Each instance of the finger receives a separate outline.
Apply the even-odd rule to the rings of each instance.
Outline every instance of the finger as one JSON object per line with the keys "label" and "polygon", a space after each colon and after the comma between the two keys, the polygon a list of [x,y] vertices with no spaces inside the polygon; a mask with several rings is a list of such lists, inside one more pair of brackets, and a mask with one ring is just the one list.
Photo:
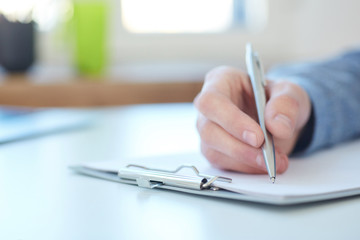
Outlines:
{"label": "finger", "polygon": [[249,84],[249,79],[248,75],[239,69],[226,66],[221,66],[213,69],[206,74],[203,89],[205,91],[215,91],[220,93],[232,100],[233,102],[237,102],[238,99],[240,99],[239,94],[241,93],[245,94],[249,96],[253,96],[251,84]]}
{"label": "finger", "polygon": [[195,99],[194,103],[197,109],[207,118],[220,126],[224,129],[234,137],[243,142],[249,145],[255,147],[259,147],[262,143],[264,138],[260,127],[256,121],[242,111],[228,98],[221,94],[214,92],[203,92]]}
{"label": "finger", "polygon": [[[286,171],[288,167],[289,163],[289,160],[287,155],[277,149],[275,151],[276,169],[277,173],[282,173]],[[266,164],[264,160],[263,155],[259,155],[261,156],[257,159],[256,160],[258,164],[262,167],[266,169]]]}
{"label": "finger", "polygon": [[[229,134],[216,124],[210,121],[200,114],[199,114],[197,126],[201,139],[201,147],[203,154],[208,160],[219,168],[243,172],[250,173],[266,173],[266,165],[264,161],[263,154],[260,149],[251,147],[239,141]],[[288,157],[276,150],[276,170],[281,173],[287,169],[288,165]]]}
{"label": "finger", "polygon": [[236,159],[230,157],[214,149],[203,143],[201,145],[201,151],[202,153],[211,164],[215,167],[221,169],[234,171],[246,173],[257,174],[265,174],[267,169],[263,168],[255,168],[243,163],[243,162],[239,161]]}
{"label": "finger", "polygon": [[251,87],[248,83],[248,76],[241,71],[230,67],[218,67],[210,71],[206,76],[204,85],[200,94],[195,98],[194,103],[198,110],[211,120],[215,122],[235,137],[254,147],[259,147],[263,141],[263,134],[258,124],[250,116],[256,116],[255,108],[249,113],[245,113],[239,109],[244,107],[245,103],[243,103],[242,99],[249,99],[247,102],[253,101],[253,97]]}
{"label": "finger", "polygon": [[248,145],[240,141],[234,137],[218,125],[200,114],[198,119],[197,126],[202,143],[203,143],[220,152],[232,158],[237,159],[243,163],[253,167],[259,167],[255,161],[257,157],[261,152],[259,148],[255,148]]}
{"label": "finger", "polygon": [[306,122],[309,116],[310,112],[310,102],[306,94],[302,88],[292,83],[288,82],[269,83],[269,100],[266,107],[265,112],[265,116],[266,126],[268,130],[272,133],[275,138],[279,138],[280,140],[284,140],[292,138],[296,130],[302,127]]}
{"label": "finger", "polygon": [[[261,161],[261,167],[257,168],[247,165],[235,158],[232,158],[214,149],[203,143],[201,145],[201,152],[212,165],[217,168],[221,169],[234,171],[253,174],[266,174],[267,172],[266,166],[264,161],[262,157],[258,158],[257,157],[257,161]],[[288,157],[284,154],[277,153],[276,164],[277,173],[282,173],[286,171],[288,167],[289,162]]]}

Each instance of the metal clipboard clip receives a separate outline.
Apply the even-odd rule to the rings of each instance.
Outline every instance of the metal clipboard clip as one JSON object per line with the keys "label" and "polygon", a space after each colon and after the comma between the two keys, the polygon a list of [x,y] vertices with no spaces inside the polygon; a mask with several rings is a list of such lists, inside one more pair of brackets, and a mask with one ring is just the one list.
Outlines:
{"label": "metal clipboard clip", "polygon": [[[220,176],[213,176],[209,175],[201,174],[195,166],[185,165],[180,166],[176,169],[172,171],[157,169],[148,168],[143,166],[139,165],[130,164],[125,168],[119,170],[118,175],[121,179],[129,180],[133,181],[140,187],[150,188],[154,188],[164,186],[168,186],[184,188],[196,190],[210,189],[215,191],[220,189],[212,185],[215,181],[232,182],[232,179]],[[179,175],[178,173],[185,168],[193,170],[194,176]]]}

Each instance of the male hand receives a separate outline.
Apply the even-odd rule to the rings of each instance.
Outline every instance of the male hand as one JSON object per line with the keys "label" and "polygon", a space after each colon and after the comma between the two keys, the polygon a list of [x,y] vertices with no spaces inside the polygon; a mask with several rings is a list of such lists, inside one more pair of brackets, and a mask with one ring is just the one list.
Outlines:
{"label": "male hand", "polygon": [[[264,140],[264,136],[257,120],[256,106],[250,80],[247,74],[239,70],[228,67],[218,67],[209,72],[206,76],[202,90],[193,102],[198,110],[197,128],[201,139],[201,151],[211,164],[218,168],[248,173],[267,173],[266,167],[261,149]],[[266,88],[268,99],[265,111],[265,122],[267,130],[273,135],[276,153],[276,162],[277,172],[282,173],[288,168],[288,155],[294,147],[301,131],[309,119],[311,108],[311,104],[307,93],[298,85],[285,81],[273,82],[269,81]]]}

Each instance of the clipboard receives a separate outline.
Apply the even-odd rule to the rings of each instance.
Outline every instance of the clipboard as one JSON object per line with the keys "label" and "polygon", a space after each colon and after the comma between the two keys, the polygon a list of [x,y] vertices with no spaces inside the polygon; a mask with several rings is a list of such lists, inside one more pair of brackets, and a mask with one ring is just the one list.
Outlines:
{"label": "clipboard", "polygon": [[[360,162],[357,157],[360,152],[360,140],[331,149],[325,150],[310,156],[291,160],[288,171],[278,176],[276,184],[269,183],[267,175],[252,175],[222,171],[211,167],[199,153],[187,154],[180,154],[169,156],[158,156],[135,160],[131,160],[132,164],[124,166],[124,161],[102,162],[72,166],[71,169],[78,173],[89,176],[116,182],[134,185],[143,188],[169,190],[196,195],[276,205],[292,205],[323,201],[360,195]],[[307,182],[302,181],[298,176],[294,176],[299,168],[303,168],[307,174]],[[190,164],[184,164],[185,160]],[[320,166],[327,166],[325,169]]]}
{"label": "clipboard", "polygon": [[[132,176],[128,175],[132,171],[123,169],[117,172],[99,170],[80,165],[69,167],[76,172],[85,175],[106,180],[120,183],[129,184],[152,189],[161,189],[185,193],[203,196],[245,201],[277,205],[291,205],[314,201],[314,199],[306,199],[280,200],[276,198],[261,198],[249,195],[236,193],[210,185],[206,187],[200,185],[204,178],[194,178],[191,176],[178,175],[175,173],[168,176],[170,181],[159,182],[159,178],[155,177],[156,180],[147,179],[148,176],[147,171],[151,171],[153,173],[152,169],[144,171],[142,176],[135,172]],[[193,186],[197,187],[189,187],[189,180],[196,182]],[[197,169],[194,166],[181,165],[179,168],[189,167]],[[178,179],[177,184],[169,184],[169,182],[173,182],[174,179]],[[220,176],[209,176],[212,178],[223,178]],[[126,177],[121,176],[125,171],[127,172]],[[160,178],[165,180],[159,171]],[[142,168],[145,166],[136,165]],[[225,178],[230,180],[230,178]]]}

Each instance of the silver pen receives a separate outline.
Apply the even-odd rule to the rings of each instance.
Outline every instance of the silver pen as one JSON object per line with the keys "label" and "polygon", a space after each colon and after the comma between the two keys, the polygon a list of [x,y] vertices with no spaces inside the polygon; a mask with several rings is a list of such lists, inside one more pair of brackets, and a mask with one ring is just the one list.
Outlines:
{"label": "silver pen", "polygon": [[266,129],[265,124],[265,120],[264,116],[266,103],[266,94],[265,90],[266,82],[259,57],[257,53],[253,51],[252,46],[249,42],[246,46],[246,63],[248,74],[250,78],[255,98],[256,105],[257,109],[259,123],[264,135],[265,140],[262,146],[262,150],[264,159],[269,176],[273,184],[276,178],[276,170],[275,151],[274,146],[273,139],[270,133]]}

